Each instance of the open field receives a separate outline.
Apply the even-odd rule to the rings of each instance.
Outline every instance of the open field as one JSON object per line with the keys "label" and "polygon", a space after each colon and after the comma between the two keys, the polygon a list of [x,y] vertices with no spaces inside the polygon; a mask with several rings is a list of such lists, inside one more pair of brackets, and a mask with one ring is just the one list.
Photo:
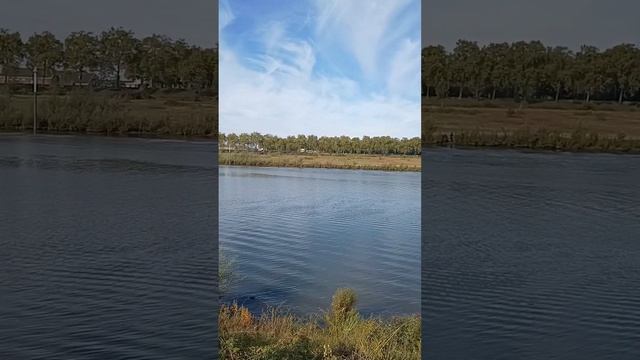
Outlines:
{"label": "open field", "polygon": [[[66,95],[39,95],[38,100],[38,131],[50,133],[86,133],[112,135],[150,135],[172,137],[215,137],[217,133],[217,98],[201,96],[188,92],[169,94],[160,93],[144,96],[140,93],[116,93],[105,91],[97,93],[84,91],[82,92],[72,92]],[[10,95],[2,94],[0,98],[0,131],[33,131],[33,97],[26,95]]]}
{"label": "open field", "polygon": [[348,289],[339,289],[333,297],[331,308],[326,314],[302,318],[274,310],[265,312],[260,316],[255,316],[246,308],[235,305],[222,305],[219,316],[220,348],[221,359],[228,360],[252,359],[257,360],[285,359],[352,360],[411,360],[420,358],[421,336],[420,316],[410,316],[387,319],[362,317],[355,309],[356,294]]}
{"label": "open field", "polygon": [[640,107],[633,105],[603,104],[546,103],[530,104],[522,107],[512,102],[485,102],[473,100],[453,100],[441,102],[435,99],[423,101],[423,138],[426,144],[472,146],[485,146],[561,150],[570,150],[636,152],[640,151]]}
{"label": "open field", "polygon": [[366,155],[346,154],[342,155],[334,154],[302,154],[268,153],[264,154],[244,152],[219,152],[219,165],[225,165],[279,167],[331,168],[344,169],[376,170],[393,171],[421,171],[421,160],[420,156],[373,155]]}

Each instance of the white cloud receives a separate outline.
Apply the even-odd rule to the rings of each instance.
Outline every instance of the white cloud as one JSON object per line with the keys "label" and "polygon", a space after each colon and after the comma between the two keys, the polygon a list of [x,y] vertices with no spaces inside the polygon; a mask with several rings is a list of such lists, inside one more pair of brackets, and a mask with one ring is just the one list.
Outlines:
{"label": "white cloud", "polygon": [[387,86],[390,94],[397,96],[404,96],[410,98],[419,98],[420,90],[420,79],[419,75],[421,70],[421,65],[420,61],[421,51],[419,42],[408,39],[404,39],[391,61],[387,81]]}
{"label": "white cloud", "polygon": [[380,64],[378,60],[384,50],[383,46],[393,40],[389,37],[398,34],[390,30],[393,17],[409,4],[411,0],[353,0],[349,1],[337,0],[330,1],[324,0],[316,0],[315,3],[318,16],[316,30],[319,37],[342,39],[345,47],[353,53],[365,75],[369,77],[374,77]]}
{"label": "white cloud", "polygon": [[221,30],[231,23],[235,18],[233,13],[229,5],[227,0],[220,0],[219,7],[219,30]]}
{"label": "white cloud", "polygon": [[264,72],[249,69],[241,65],[235,55],[227,51],[225,55],[221,56],[220,95],[219,109],[220,115],[220,127],[222,132],[251,132],[255,131],[280,135],[314,134],[318,135],[379,136],[386,135],[398,137],[409,136],[419,136],[420,120],[420,111],[419,104],[406,100],[381,97],[359,97],[358,84],[347,78],[326,77],[316,78],[309,78],[301,72]]}
{"label": "white cloud", "polygon": [[[345,45],[352,49],[354,58],[368,71],[379,74],[389,91],[380,90],[377,94],[366,93],[362,86],[354,77],[337,71],[329,75],[320,75],[314,71],[318,52],[334,50],[317,44],[317,40],[305,39],[289,35],[285,22],[267,21],[254,40],[260,42],[261,53],[245,55],[236,52],[223,41],[225,36],[221,36],[220,69],[220,130],[225,133],[258,132],[282,136],[304,134],[326,135],[414,137],[420,135],[420,103],[412,95],[419,94],[419,42],[407,39],[398,42],[392,51],[383,48],[383,43],[389,43],[389,35],[384,35],[393,15],[410,0],[364,2],[356,1],[335,1],[320,9],[319,17],[314,17],[318,31],[325,31],[325,35],[340,39],[342,29],[349,31]],[[381,71],[378,59],[383,50],[392,55],[383,54],[385,68]],[[233,15],[227,6],[229,18],[233,21]],[[355,19],[356,24],[348,24]]]}

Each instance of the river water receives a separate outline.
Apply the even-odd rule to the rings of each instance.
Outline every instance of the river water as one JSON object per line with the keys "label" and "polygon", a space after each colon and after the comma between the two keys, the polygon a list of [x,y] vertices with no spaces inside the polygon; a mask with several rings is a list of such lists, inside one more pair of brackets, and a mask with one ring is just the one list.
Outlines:
{"label": "river water", "polygon": [[[359,293],[359,309],[366,314],[409,314],[419,312],[422,297],[424,356],[433,359],[640,359],[640,157],[631,155],[547,153],[480,150],[425,149],[422,180],[419,173],[308,169],[220,167],[220,246],[233,262],[235,280],[222,300],[237,300],[256,310],[268,305],[283,306],[300,313],[318,312],[329,305],[331,294],[339,287],[352,287]],[[216,230],[217,185],[214,143],[93,137],[1,135],[0,144],[0,359],[109,359],[209,358],[217,349]],[[420,274],[420,185],[422,181],[422,270]]]}
{"label": "river water", "polygon": [[604,154],[538,153],[481,150],[424,149],[423,154],[423,270],[422,274],[423,348],[425,359],[598,359],[640,359],[640,156]]}
{"label": "river water", "polygon": [[217,352],[217,285],[216,148],[215,143],[132,139],[112,139],[100,137],[0,135],[0,344],[0,359],[211,359]]}
{"label": "river water", "polygon": [[235,300],[257,311],[268,306],[281,306],[298,313],[316,313],[328,308],[333,292],[340,287],[352,287],[359,296],[358,308],[362,313],[390,314],[414,314],[420,312],[420,173],[320,169],[220,167],[220,245],[225,257],[231,260],[235,279],[225,298],[225,302]]}

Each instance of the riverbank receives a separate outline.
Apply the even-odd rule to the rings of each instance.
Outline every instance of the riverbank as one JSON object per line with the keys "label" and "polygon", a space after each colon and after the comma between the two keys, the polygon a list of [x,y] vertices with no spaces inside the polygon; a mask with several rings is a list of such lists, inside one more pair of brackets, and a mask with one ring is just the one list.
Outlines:
{"label": "riverbank", "polygon": [[421,171],[421,156],[374,155],[338,154],[303,154],[269,153],[264,154],[247,152],[221,152],[219,154],[219,165],[274,167],[326,168],[366,170],[399,171]]}
{"label": "riverbank", "polygon": [[640,152],[640,107],[636,105],[624,105],[604,103],[579,104],[566,102],[556,103],[540,103],[523,106],[512,102],[505,101],[449,100],[441,102],[435,99],[423,101],[422,109],[423,145],[537,149],[546,150],[607,152]]}
{"label": "riverbank", "polygon": [[411,316],[388,319],[362,317],[356,310],[356,294],[350,289],[339,289],[333,297],[331,307],[322,317],[318,315],[302,318],[272,310],[256,316],[243,307],[236,305],[222,305],[219,315],[220,355],[222,360],[249,359],[261,360],[274,359],[332,359],[357,360],[361,359],[376,360],[408,360],[420,358],[421,336],[420,316]]}
{"label": "riverbank", "polygon": [[[38,97],[38,131],[47,133],[115,135],[173,137],[216,137],[218,132],[217,98],[184,91],[174,93],[157,91],[152,94],[141,92],[115,92],[106,90],[101,92],[77,91],[63,95],[53,94],[43,94]],[[16,95],[0,94],[0,130],[7,132],[33,132],[33,97],[26,95]]]}

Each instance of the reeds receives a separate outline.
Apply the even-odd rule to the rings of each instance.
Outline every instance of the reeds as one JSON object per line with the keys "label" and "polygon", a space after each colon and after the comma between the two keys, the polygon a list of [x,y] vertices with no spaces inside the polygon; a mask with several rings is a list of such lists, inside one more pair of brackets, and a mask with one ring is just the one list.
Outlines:
{"label": "reeds", "polygon": [[[217,113],[214,106],[205,106],[199,101],[181,102],[177,105],[168,100],[131,99],[121,96],[95,93],[87,91],[73,91],[66,95],[50,94],[40,98],[38,104],[38,128],[39,132],[58,133],[73,133],[119,135],[150,135],[172,137],[217,137]],[[33,129],[33,107],[31,98],[1,94],[0,99],[0,129],[6,131],[28,131]]]}
{"label": "reeds", "polygon": [[611,104],[597,104],[545,103],[527,104],[526,108],[514,108],[510,102],[493,102],[461,101],[450,102],[448,107],[423,104],[422,131],[423,145],[474,147],[518,148],[542,150],[568,151],[615,152],[640,152],[640,117],[635,106]]}
{"label": "reeds", "polygon": [[408,360],[420,358],[421,336],[421,325],[419,316],[410,316],[387,319],[372,317],[364,317],[358,313],[355,307],[357,298],[355,292],[349,289],[339,289],[333,296],[331,307],[326,313],[307,317],[299,317],[273,308],[256,317],[248,309],[236,304],[221,306],[219,320],[221,359],[232,360],[240,359],[269,360],[283,359],[362,360]]}
{"label": "reeds", "polygon": [[294,154],[272,153],[264,154],[248,152],[219,152],[219,165],[246,166],[271,167],[325,168],[363,170],[396,171],[420,171],[421,167],[420,156],[395,156],[343,154],[345,155],[327,154],[310,155]]}
{"label": "reeds", "polygon": [[514,148],[543,150],[566,151],[622,152],[640,152],[640,139],[632,139],[623,134],[612,136],[601,135],[579,128],[569,133],[539,129],[526,128],[521,130],[509,131],[500,131],[462,130],[439,133],[435,132],[424,138],[425,145],[448,146],[477,147]]}

